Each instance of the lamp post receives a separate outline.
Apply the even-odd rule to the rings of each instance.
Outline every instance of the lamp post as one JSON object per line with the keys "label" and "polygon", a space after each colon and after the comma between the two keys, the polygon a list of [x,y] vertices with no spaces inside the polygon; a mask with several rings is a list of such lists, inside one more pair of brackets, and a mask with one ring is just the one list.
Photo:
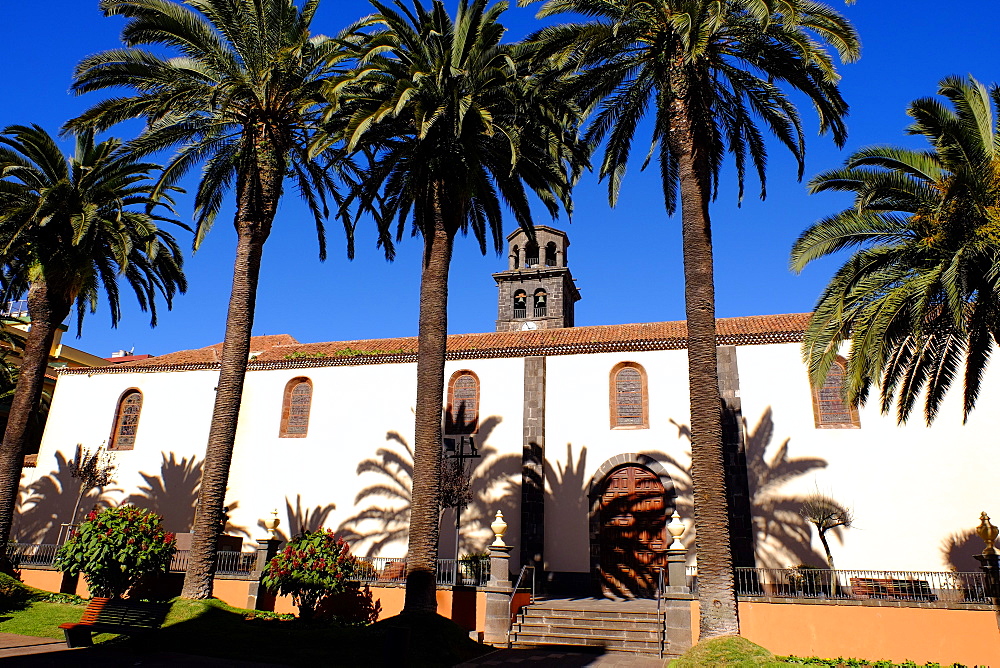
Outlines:
{"label": "lamp post", "polygon": [[453,578],[453,587],[461,584],[460,577],[459,560],[461,521],[461,515],[466,502],[466,460],[481,458],[472,435],[443,439],[445,459],[450,459],[455,461],[458,480],[456,481],[457,495],[455,501],[455,544]]}

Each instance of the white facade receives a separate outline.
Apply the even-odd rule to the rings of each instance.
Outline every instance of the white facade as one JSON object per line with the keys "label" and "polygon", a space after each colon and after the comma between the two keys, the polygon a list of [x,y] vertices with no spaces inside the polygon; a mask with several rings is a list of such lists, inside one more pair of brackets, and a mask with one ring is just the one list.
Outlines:
{"label": "white facade", "polygon": [[[853,510],[855,525],[833,537],[833,554],[839,569],[972,570],[981,545],[966,539],[982,510],[1000,513],[994,480],[998,457],[1000,387],[995,373],[987,376],[977,409],[963,427],[958,392],[953,392],[934,427],[926,428],[918,417],[903,427],[871,406],[861,409],[859,429],[817,429],[806,371],[795,341],[735,346],[758,566],[784,567],[823,561],[819,542],[798,514],[802,497],[819,491]],[[485,457],[475,463],[475,501],[463,516],[463,552],[483,549],[491,536],[488,525],[499,507],[510,525],[507,543],[518,546],[521,523],[522,450],[525,444],[525,360],[534,345],[545,359],[545,432],[544,566],[555,573],[585,574],[591,571],[590,493],[603,482],[593,478],[604,463],[623,453],[642,454],[660,463],[672,480],[684,519],[691,525],[686,352],[682,349],[627,350],[635,334],[623,335],[623,351],[567,353],[553,337],[608,336],[607,328],[581,328],[553,333],[528,332],[456,337],[464,358],[448,361],[446,378],[459,369],[473,370],[480,380],[478,447]],[[347,532],[363,555],[402,556],[405,546],[408,447],[412,443],[416,364],[403,354],[398,362],[370,363],[365,359],[284,362],[292,351],[311,347],[285,344],[259,358],[273,361],[248,373],[229,486],[230,533],[253,541],[264,533],[257,523],[277,508],[285,535],[322,525]],[[143,401],[134,449],[117,452],[116,482],[99,495],[103,503],[137,502],[162,512],[171,531],[189,531],[212,409],[217,370],[189,365],[182,371],[156,366],[172,362],[169,356],[117,368],[60,374],[36,468],[26,470],[17,538],[32,542],[51,542],[72,511],[76,491],[65,467],[78,442],[93,449],[108,441],[120,396],[130,388],[142,391]],[[611,428],[609,372],[623,360],[642,365],[647,379],[648,429]],[[279,438],[283,394],[288,380],[309,377],[313,388],[308,434],[303,438]],[[444,513],[440,554],[453,554],[453,515]],[[510,352],[510,341],[523,343],[525,355]],[[500,357],[496,336],[508,337]],[[82,506],[86,510],[98,500],[94,494]],[[346,344],[327,344],[328,349],[341,350]]]}

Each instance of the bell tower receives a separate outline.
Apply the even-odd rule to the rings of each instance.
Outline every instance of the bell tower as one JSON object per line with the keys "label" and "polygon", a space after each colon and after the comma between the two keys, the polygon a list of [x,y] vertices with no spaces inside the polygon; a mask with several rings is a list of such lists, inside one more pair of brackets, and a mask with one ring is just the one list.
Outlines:
{"label": "bell tower", "polygon": [[508,270],[493,274],[499,289],[497,332],[574,327],[574,303],[581,298],[567,265],[567,252],[570,242],[564,232],[545,226],[534,226],[535,237],[533,242],[524,230],[519,229],[508,235]]}

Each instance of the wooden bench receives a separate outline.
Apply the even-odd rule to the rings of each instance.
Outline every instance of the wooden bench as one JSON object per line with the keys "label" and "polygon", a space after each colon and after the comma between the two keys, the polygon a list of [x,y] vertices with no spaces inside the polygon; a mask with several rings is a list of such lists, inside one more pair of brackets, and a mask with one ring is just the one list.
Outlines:
{"label": "wooden bench", "polygon": [[112,633],[129,635],[157,630],[162,626],[170,609],[170,603],[154,603],[95,597],[91,600],[79,622],[61,624],[59,628],[63,629],[67,646],[71,648],[92,646],[92,633]]}
{"label": "wooden bench", "polygon": [[938,599],[926,580],[906,579],[887,579],[851,577],[851,584],[852,592],[855,598],[866,598],[932,601]]}

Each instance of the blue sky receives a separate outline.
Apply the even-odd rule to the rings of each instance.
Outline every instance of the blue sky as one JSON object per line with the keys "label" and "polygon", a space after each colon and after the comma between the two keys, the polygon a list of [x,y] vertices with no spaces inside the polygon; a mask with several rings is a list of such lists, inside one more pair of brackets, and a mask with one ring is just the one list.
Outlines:
{"label": "blue sky", "polygon": [[[851,107],[848,143],[843,152],[818,135],[807,105],[800,107],[808,127],[806,178],[839,165],[850,151],[872,143],[920,144],[904,134],[906,105],[914,98],[933,95],[938,81],[949,74],[972,74],[987,84],[1000,79],[1000,52],[995,47],[995,0],[966,0],[954,6],[928,0],[862,0],[850,7],[831,1],[856,24],[864,45],[860,62],[842,67],[842,90]],[[361,223],[356,260],[347,262],[342,234],[334,222],[329,227],[329,260],[319,263],[312,221],[289,190],[265,251],[254,334],[289,333],[302,342],[345,340],[416,335],[420,240],[404,238],[394,263],[387,263],[376,249],[370,224]],[[679,219],[665,216],[655,169],[640,173],[637,165],[627,175],[617,208],[608,208],[605,186],[586,176],[575,192],[576,210],[572,222],[537,220],[568,230],[571,241],[570,265],[584,299],[577,306],[577,326],[672,320],[684,318]],[[730,171],[712,209],[716,256],[717,313],[719,317],[808,311],[836,266],[832,261],[818,263],[798,277],[787,271],[788,250],[799,233],[814,221],[849,204],[841,195],[808,195],[795,178],[795,163],[772,141],[767,202],[758,201],[754,183],[739,209]],[[52,0],[42,3],[4,3],[0,61],[7,63],[0,81],[0,125],[36,123],[53,132],[96,100],[92,96],[74,97],[68,92],[73,67],[83,56],[118,46],[119,19],[102,17],[95,0]],[[106,305],[85,320],[83,338],[65,342],[104,357],[119,347],[156,355],[222,341],[235,243],[230,208],[221,216],[202,249],[185,261],[190,287],[153,330],[131,300],[125,302],[124,321],[112,330]],[[450,333],[492,331],[496,314],[496,286],[490,275],[507,267],[493,252],[483,257],[472,239],[459,239],[452,268],[449,320]],[[314,31],[331,34],[371,10],[359,0],[324,0]],[[512,40],[538,27],[533,8],[514,8],[504,15]],[[190,199],[180,201],[182,219],[191,220]],[[138,126],[122,126],[111,133],[128,138]],[[181,244],[190,249],[190,236],[178,229]],[[644,156],[644,139],[635,152]]]}

